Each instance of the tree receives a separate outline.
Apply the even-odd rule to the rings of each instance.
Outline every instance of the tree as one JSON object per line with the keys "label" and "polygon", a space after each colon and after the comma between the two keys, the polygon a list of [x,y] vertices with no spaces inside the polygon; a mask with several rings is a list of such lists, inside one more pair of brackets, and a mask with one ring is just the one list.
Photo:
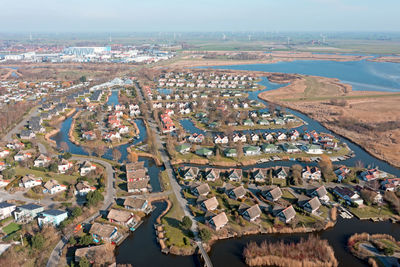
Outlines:
{"label": "tree", "polygon": [[71,212],[73,218],[74,218],[78,217],[82,215],[82,209],[80,207],[76,207],[72,210],[72,214]]}
{"label": "tree", "polygon": [[295,185],[301,185],[302,183],[302,169],[303,169],[301,165],[297,164],[296,164],[291,167],[291,183]]}
{"label": "tree", "polygon": [[237,156],[240,160],[243,156],[243,145],[241,141],[239,141],[236,146],[237,154]]}
{"label": "tree", "polygon": [[90,263],[86,257],[81,257],[79,263],[79,267],[90,267]]}
{"label": "tree", "polygon": [[69,152],[65,152],[62,156],[62,158],[66,159],[70,159],[72,156],[73,155]]}
{"label": "tree", "polygon": [[97,190],[89,192],[86,196],[87,204],[89,206],[95,206],[100,202],[104,200],[104,196]]}
{"label": "tree", "polygon": [[88,245],[92,244],[93,240],[92,236],[87,234],[86,234],[82,236],[81,236],[79,240],[79,244],[84,246],[88,246]]}
{"label": "tree", "polygon": [[121,152],[116,148],[115,147],[112,151],[112,156],[114,160],[118,162],[122,156]]}
{"label": "tree", "polygon": [[205,242],[208,242],[211,238],[211,232],[206,228],[204,228],[200,230],[199,235],[201,239]]}
{"label": "tree", "polygon": [[32,248],[38,250],[42,249],[45,243],[45,239],[43,235],[41,233],[37,233],[37,234],[33,236],[31,240],[32,244]]}
{"label": "tree", "polygon": [[128,155],[128,158],[129,162],[134,163],[138,161],[138,154],[134,152],[130,152]]}
{"label": "tree", "polygon": [[7,180],[11,180],[14,177],[15,173],[15,169],[11,168],[13,169],[6,169],[2,171],[2,173],[3,177]]}
{"label": "tree", "polygon": [[94,152],[98,157],[102,157],[104,155],[105,151],[105,146],[103,145],[98,145],[100,146],[96,146]]}
{"label": "tree", "polygon": [[187,230],[191,228],[192,226],[192,221],[188,216],[184,216],[182,220],[181,225],[183,228]]}
{"label": "tree", "polygon": [[55,173],[58,172],[58,164],[54,162],[50,164],[49,169],[50,171]]}
{"label": "tree", "polygon": [[325,180],[325,182],[329,182],[335,179],[336,176],[333,171],[333,167],[332,162],[329,156],[328,156],[324,154],[322,156],[321,154],[319,165],[321,169],[321,172]]}
{"label": "tree", "polygon": [[86,76],[82,76],[78,79],[81,80],[79,81],[83,83],[87,81],[87,80]]}
{"label": "tree", "polygon": [[71,236],[69,239],[68,243],[73,246],[74,246],[77,242],[74,236]]}

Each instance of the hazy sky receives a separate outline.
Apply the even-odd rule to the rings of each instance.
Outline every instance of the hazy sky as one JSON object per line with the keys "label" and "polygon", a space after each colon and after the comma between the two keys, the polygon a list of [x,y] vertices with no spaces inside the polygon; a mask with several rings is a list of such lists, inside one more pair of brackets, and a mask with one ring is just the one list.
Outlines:
{"label": "hazy sky", "polygon": [[0,32],[27,31],[50,31],[54,32],[75,31],[97,31],[101,32],[116,31],[242,31],[380,31],[400,31],[400,20],[399,16],[400,0],[245,0],[77,0],[0,0],[1,11],[0,20]]}

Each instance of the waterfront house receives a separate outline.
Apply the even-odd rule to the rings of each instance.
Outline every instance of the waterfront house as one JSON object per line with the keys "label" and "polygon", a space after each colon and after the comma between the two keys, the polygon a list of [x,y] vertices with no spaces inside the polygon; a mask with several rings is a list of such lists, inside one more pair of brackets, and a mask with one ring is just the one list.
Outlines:
{"label": "waterfront house", "polygon": [[282,141],[287,139],[287,135],[284,133],[278,133],[276,138],[278,141]]}
{"label": "waterfront house", "polygon": [[270,141],[274,140],[274,135],[273,135],[270,133],[263,133],[263,139],[266,141]]}
{"label": "waterfront house", "polygon": [[291,220],[295,218],[296,214],[295,210],[291,204],[290,206],[289,206],[278,213],[277,215],[280,220],[285,223],[289,223]]}
{"label": "waterfront house", "polygon": [[232,189],[228,191],[228,196],[233,199],[238,200],[244,198],[246,195],[246,190],[243,186],[239,186],[237,187]]}
{"label": "waterfront house", "polygon": [[125,226],[130,226],[131,224],[135,224],[139,220],[137,216],[136,216],[132,213],[127,211],[116,209],[111,209],[108,214],[107,217],[107,219],[111,222],[112,222]]}
{"label": "waterfront house", "polygon": [[372,181],[378,179],[382,179],[387,177],[387,173],[378,169],[379,168],[375,168],[373,169],[369,169],[365,171],[363,171],[360,175],[362,180],[367,181]]}
{"label": "waterfront house", "polygon": [[285,169],[284,167],[277,167],[273,169],[273,176],[280,179],[286,179],[288,175],[287,173],[288,173]]}
{"label": "waterfront house", "polygon": [[216,135],[214,138],[214,143],[217,144],[226,144],[230,141],[229,140],[227,136],[220,135]]}
{"label": "waterfront house", "polygon": [[95,222],[91,225],[90,232],[88,233],[92,235],[93,239],[97,244],[101,241],[108,242],[111,242],[110,243],[114,241],[118,235],[118,228],[112,225],[106,224],[102,224]]}
{"label": "waterfront house", "polygon": [[308,212],[312,214],[315,214],[318,210],[320,208],[321,204],[318,197],[316,197],[316,196],[312,198],[303,202],[302,205],[303,209]]}
{"label": "waterfront house", "polygon": [[318,145],[312,144],[308,144],[310,145],[305,146],[305,152],[309,154],[323,154],[324,150]]}
{"label": "waterfront house", "polygon": [[85,131],[84,133],[83,131],[82,138],[87,140],[92,141],[96,139],[96,134],[92,131]]}
{"label": "waterfront house", "polygon": [[53,226],[57,226],[63,221],[68,218],[68,213],[65,211],[58,210],[54,209],[49,209],[51,210],[48,210],[41,212],[38,218],[38,224],[40,227],[46,224],[52,224]]}
{"label": "waterfront house", "polygon": [[234,143],[239,142],[239,141],[244,143],[245,142],[247,141],[246,135],[239,133],[235,133],[234,135],[233,133],[232,140]]}
{"label": "waterfront house", "polygon": [[348,174],[350,173],[350,169],[343,165],[343,166],[340,167],[335,170],[334,172],[338,179],[338,182],[340,182],[344,179],[345,179]]}
{"label": "waterfront house", "polygon": [[191,146],[188,144],[184,143],[182,144],[181,144],[177,146],[176,147],[176,151],[182,154],[186,154],[186,153],[190,152]]}
{"label": "waterfront house", "polygon": [[127,183],[127,188],[129,193],[147,193],[149,190],[148,186],[150,179],[148,178],[144,178],[146,179],[134,180],[128,180]]}
{"label": "waterfront house", "polygon": [[12,216],[12,211],[13,213],[16,209],[16,205],[11,203],[5,202],[1,202],[0,205],[0,220],[2,220],[11,216]]}
{"label": "waterfront house", "polygon": [[247,119],[243,121],[243,125],[246,126],[254,126],[255,125],[253,121],[251,119]]}
{"label": "waterfront house", "polygon": [[35,133],[31,130],[22,130],[20,134],[20,138],[25,140],[29,140],[34,138],[36,137]]}
{"label": "waterfront house", "polygon": [[202,156],[204,157],[208,157],[213,155],[213,150],[206,148],[203,147],[203,148],[198,149],[195,151],[196,155]]}
{"label": "waterfront house", "polygon": [[147,200],[142,198],[134,197],[127,197],[124,201],[123,206],[124,204],[125,209],[130,209],[128,210],[147,212],[145,211],[149,208],[149,204]]}
{"label": "waterfront house", "polygon": [[259,125],[266,126],[270,124],[270,122],[268,120],[264,119],[260,119],[258,122]]}
{"label": "waterfront house", "polygon": [[207,199],[202,202],[201,201],[200,207],[205,211],[211,211],[216,210],[219,204],[216,197],[214,195],[214,197]]}
{"label": "waterfront house", "polygon": [[237,150],[234,148],[227,148],[224,152],[225,156],[228,157],[237,157]]}
{"label": "waterfront house", "polygon": [[199,173],[199,168],[195,167],[188,167],[186,168],[180,168],[179,170],[181,178],[182,177],[186,180],[192,180],[197,178]]}
{"label": "waterfront house", "polygon": [[249,171],[249,173],[251,178],[255,180],[255,182],[265,182],[265,181],[267,177],[267,169],[261,168],[254,168]]}
{"label": "waterfront house", "polygon": [[226,212],[222,212],[212,217],[208,221],[208,225],[212,228],[217,231],[221,229],[228,223],[228,219],[225,213]]}
{"label": "waterfront house", "polygon": [[18,206],[14,212],[14,215],[15,221],[20,222],[28,222],[37,217],[39,213],[44,211],[44,207],[39,205],[33,204],[25,204],[27,205]]}
{"label": "waterfront house", "polygon": [[320,180],[321,178],[321,171],[316,167],[312,167],[306,166],[302,173],[302,178],[306,180]]}
{"label": "waterfront house", "polygon": [[227,172],[227,178],[231,181],[235,182],[239,182],[242,178],[242,170],[240,169],[232,169]]}
{"label": "waterfront house", "polygon": [[261,153],[261,148],[259,146],[255,146],[247,145],[249,146],[245,146],[243,149],[245,155],[248,156],[260,155]]}
{"label": "waterfront house", "polygon": [[258,204],[251,206],[248,205],[243,203],[239,207],[239,212],[243,217],[245,219],[248,221],[253,222],[259,218],[260,218],[261,214],[261,209],[260,209]]}
{"label": "waterfront house", "polygon": [[360,197],[355,191],[350,189],[346,187],[340,187],[336,186],[333,190],[333,191],[336,195],[344,200],[348,204],[356,203],[357,205],[361,205],[363,204],[363,200]]}
{"label": "waterfront house", "polygon": [[287,153],[296,153],[300,152],[300,149],[296,146],[290,143],[285,143],[281,145],[282,149]]}
{"label": "waterfront house", "polygon": [[205,180],[210,181],[214,181],[218,179],[219,179],[220,171],[220,170],[212,168],[208,168],[203,171],[203,176]]}
{"label": "waterfront house", "polygon": [[262,152],[267,153],[277,153],[278,151],[278,147],[274,144],[263,144],[261,147]]}
{"label": "waterfront house", "polygon": [[384,179],[381,183],[381,186],[382,190],[389,191],[397,191],[398,187],[399,189],[400,182],[400,178],[386,178],[388,179]]}
{"label": "waterfront house", "polygon": [[205,138],[203,134],[199,134],[195,133],[191,135],[190,135],[188,139],[190,141],[188,142],[195,143],[201,143],[203,142]]}

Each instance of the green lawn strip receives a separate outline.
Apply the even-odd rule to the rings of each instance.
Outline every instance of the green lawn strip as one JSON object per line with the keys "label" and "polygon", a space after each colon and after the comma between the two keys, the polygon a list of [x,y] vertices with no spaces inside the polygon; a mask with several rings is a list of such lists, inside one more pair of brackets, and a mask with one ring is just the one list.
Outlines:
{"label": "green lawn strip", "polygon": [[351,212],[357,217],[361,219],[366,219],[380,217],[385,217],[385,216],[389,217],[393,215],[393,214],[387,206],[382,206],[380,210],[379,207],[373,206],[363,206],[365,207],[360,207],[354,208],[356,207],[350,207],[350,212]]}
{"label": "green lawn strip", "polygon": [[37,177],[42,177],[44,182],[45,182],[51,179],[54,179],[61,183],[73,184],[79,176],[79,175],[73,176],[75,175],[69,175],[57,173],[49,172],[43,172],[38,170],[34,170],[20,167],[15,167],[16,175],[19,175],[24,176],[28,174],[32,174],[36,176]]}
{"label": "green lawn strip", "polygon": [[21,229],[21,225],[17,224],[13,222],[12,222],[6,226],[2,228],[2,231],[8,235],[13,233],[16,232]]}

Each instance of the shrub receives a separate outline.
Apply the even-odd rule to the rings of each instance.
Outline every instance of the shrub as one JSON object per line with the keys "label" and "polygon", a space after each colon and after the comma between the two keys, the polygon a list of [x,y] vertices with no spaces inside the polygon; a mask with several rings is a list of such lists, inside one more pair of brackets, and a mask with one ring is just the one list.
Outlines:
{"label": "shrub", "polygon": [[182,220],[181,225],[185,230],[186,228],[186,230],[191,228],[192,226],[192,221],[188,216],[184,216]]}
{"label": "shrub", "polygon": [[201,239],[205,242],[208,242],[211,238],[211,233],[208,229],[204,228],[200,230],[199,235]]}

